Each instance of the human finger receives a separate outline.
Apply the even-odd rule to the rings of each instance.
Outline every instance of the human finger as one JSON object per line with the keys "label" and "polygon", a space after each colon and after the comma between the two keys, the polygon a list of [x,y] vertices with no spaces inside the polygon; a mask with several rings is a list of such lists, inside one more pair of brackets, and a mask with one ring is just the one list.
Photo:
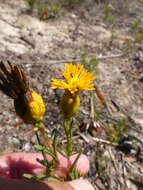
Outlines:
{"label": "human finger", "polygon": [[[38,162],[37,163],[37,159],[43,159],[42,155],[39,153],[9,153],[11,154],[7,154],[0,156],[0,176],[1,176],[9,178],[23,178],[23,174],[26,173],[33,174],[31,175],[36,175],[44,173],[45,169],[45,167]],[[57,177],[64,177],[67,175],[72,164],[75,160],[77,156],[77,154],[70,157],[70,159],[68,159],[60,154],[58,154],[58,158],[59,162],[56,166],[58,169],[56,173]],[[89,162],[86,156],[85,155],[81,155],[77,163],[77,165],[76,167],[78,172],[82,175],[84,175],[88,172],[89,168]],[[51,157],[47,155],[47,158],[49,161],[53,159]]]}

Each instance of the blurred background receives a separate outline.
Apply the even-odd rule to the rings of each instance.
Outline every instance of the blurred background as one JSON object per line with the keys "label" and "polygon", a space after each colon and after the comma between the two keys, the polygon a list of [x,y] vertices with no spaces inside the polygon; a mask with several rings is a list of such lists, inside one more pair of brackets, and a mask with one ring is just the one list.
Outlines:
{"label": "blurred background", "polygon": [[[45,118],[45,122],[47,133],[51,134],[56,132],[60,136],[59,141],[63,141],[61,116],[58,109],[58,104],[61,91],[54,91],[50,89],[50,82],[51,78],[59,77],[64,67],[64,63],[83,63],[87,69],[95,73],[97,79],[95,84],[99,89],[105,102],[100,102],[96,93],[84,92],[82,95],[82,101],[80,111],[75,122],[74,136],[75,142],[79,144],[78,148],[82,147],[84,153],[89,157],[91,164],[91,169],[87,177],[97,190],[141,190],[143,187],[143,170],[142,166],[143,156],[143,87],[143,0],[48,0],[0,0],[0,59],[4,61],[8,60],[19,65],[25,69],[30,81],[30,85],[42,94],[47,106],[47,112]],[[28,126],[22,122],[16,115],[14,110],[13,101],[0,92],[0,131],[1,153],[22,151],[26,152],[35,151],[34,146],[36,142],[36,138],[32,130],[33,126]]]}

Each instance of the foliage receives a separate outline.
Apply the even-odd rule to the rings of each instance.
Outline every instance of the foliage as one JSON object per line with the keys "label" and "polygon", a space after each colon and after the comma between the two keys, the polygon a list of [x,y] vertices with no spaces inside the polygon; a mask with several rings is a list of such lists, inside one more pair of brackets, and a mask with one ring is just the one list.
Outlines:
{"label": "foliage", "polygon": [[136,20],[135,19],[131,25],[131,30],[133,33],[135,40],[135,42],[142,43],[143,41],[143,24],[141,20],[139,19]]}
{"label": "foliage", "polygon": [[81,0],[64,0],[64,5],[69,5],[69,6],[77,4],[81,2]]}
{"label": "foliage", "polygon": [[116,16],[112,14],[112,7],[110,6],[106,6],[103,11],[104,13],[103,19],[107,24],[111,24],[115,23],[116,19],[117,20]]}
{"label": "foliage", "polygon": [[109,128],[108,134],[109,136],[110,141],[118,144],[121,139],[124,135],[127,130],[127,119],[122,119],[118,121],[118,125],[110,127]]}
{"label": "foliage", "polygon": [[33,9],[36,3],[36,0],[25,0],[27,1],[30,8],[31,9]]}
{"label": "foliage", "polygon": [[56,15],[61,11],[62,7],[62,5],[58,3],[54,3],[56,4],[51,4],[50,8],[50,12],[54,15]]}
{"label": "foliage", "polygon": [[97,57],[93,55],[90,55],[90,50],[86,48],[84,48],[81,54],[81,62],[84,66],[85,68],[91,72],[93,72],[96,76],[98,69],[97,68],[98,62],[99,64]]}
{"label": "foliage", "polygon": [[51,1],[52,2],[43,2],[40,0],[24,0],[27,1],[29,7],[32,12],[35,10],[37,13],[38,17],[42,20],[48,19],[49,18],[54,17],[60,13],[62,9],[66,6],[66,7],[69,6],[69,7],[75,5],[79,4],[80,3],[84,1],[78,0],[62,0],[58,2],[55,2],[55,3]]}

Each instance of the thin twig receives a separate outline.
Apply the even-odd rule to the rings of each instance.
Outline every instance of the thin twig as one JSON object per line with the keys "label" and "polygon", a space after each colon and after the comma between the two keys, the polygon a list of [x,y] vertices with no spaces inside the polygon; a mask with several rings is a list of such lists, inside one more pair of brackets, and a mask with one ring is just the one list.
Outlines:
{"label": "thin twig", "polygon": [[119,102],[118,105],[115,101],[111,100],[112,104],[117,108],[117,110],[124,114],[127,118],[129,122],[130,128],[134,130],[138,133],[142,134],[143,136],[143,132],[142,131],[137,129],[138,126],[140,129],[141,126],[135,122],[132,118],[127,112],[127,111],[122,108],[120,104],[119,106]]}
{"label": "thin twig", "polygon": [[[74,58],[71,58],[63,60],[47,60],[45,64],[47,64],[47,62],[50,64],[57,64],[70,63],[74,62],[78,63],[82,62],[82,58],[78,57]],[[97,56],[93,54],[93,55],[88,56],[91,57],[95,56],[97,59],[98,60],[110,59],[122,57],[124,54],[111,55],[107,56],[102,56],[98,55],[100,56],[97,55]]]}
{"label": "thin twig", "polygon": [[[121,57],[125,54],[110,55],[106,56],[98,55],[97,56],[94,54],[90,54],[89,57],[91,57],[95,56],[98,60],[109,59]],[[81,62],[82,60],[83,59],[79,56],[75,58],[71,58],[68,60],[61,60],[61,63],[74,62]]]}
{"label": "thin twig", "polygon": [[116,172],[118,173],[118,167],[117,167],[115,159],[113,155],[112,154],[111,148],[109,148],[108,151],[111,159]]}
{"label": "thin twig", "polygon": [[97,59],[100,59],[98,60],[103,59],[109,59],[121,57],[125,54],[116,54],[118,55],[114,55],[104,56],[97,56]]}
{"label": "thin twig", "polygon": [[121,155],[122,169],[122,179],[123,177],[124,186],[127,187],[128,186],[127,182],[126,171],[126,166],[124,158],[123,160],[123,155]]}
{"label": "thin twig", "polygon": [[[39,134],[38,136],[38,131],[35,132],[38,143],[38,145],[42,145],[40,141]],[[47,159],[45,152],[42,150],[41,152],[44,160],[48,160]]]}
{"label": "thin twig", "polygon": [[92,95],[90,99],[90,109],[91,107],[90,112],[90,117],[93,121],[94,119],[95,112],[94,105],[94,97],[93,96],[94,94],[92,92]]}
{"label": "thin twig", "polygon": [[[106,140],[94,137],[92,137],[92,139],[93,141],[101,143],[115,147],[119,145],[115,143],[113,143],[111,142]],[[85,142],[89,143],[92,141],[90,140],[83,134],[78,132],[77,134],[81,137],[84,138],[82,139],[86,141]]]}
{"label": "thin twig", "polygon": [[109,145],[114,146],[114,147],[118,145],[118,144],[110,142],[110,141],[105,140],[94,137],[92,137],[92,139],[93,141],[103,143]]}
{"label": "thin twig", "polygon": [[81,137],[82,137],[83,141],[84,139],[86,143],[90,143],[90,140],[83,134],[79,132],[76,133]]}

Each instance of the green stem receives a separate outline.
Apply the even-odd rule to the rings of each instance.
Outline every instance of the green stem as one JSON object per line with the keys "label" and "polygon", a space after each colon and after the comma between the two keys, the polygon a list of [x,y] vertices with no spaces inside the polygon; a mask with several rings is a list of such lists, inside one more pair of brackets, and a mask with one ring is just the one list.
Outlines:
{"label": "green stem", "polygon": [[52,153],[53,151],[52,142],[51,141],[46,133],[45,128],[44,130],[44,126],[45,125],[41,124],[38,129],[39,129],[39,130],[45,141],[45,145],[47,145],[47,146]]}
{"label": "green stem", "polygon": [[[42,150],[41,152],[44,160],[48,162],[45,152]],[[38,132],[36,130],[36,135],[38,142],[39,145],[41,145],[40,139],[38,135]],[[48,170],[46,170],[46,174],[48,174]]]}
{"label": "green stem", "polygon": [[45,142],[44,143],[47,148],[48,146],[49,151],[50,149],[51,154],[53,154],[53,156],[52,156],[55,161],[58,162],[57,154],[56,149],[56,147],[53,147],[53,142],[52,144],[51,138],[50,140],[45,130],[45,125],[44,127],[43,123],[39,123],[37,126],[39,131],[43,137]]}
{"label": "green stem", "polygon": [[66,119],[64,123],[64,128],[67,140],[66,151],[68,157],[70,157],[72,154],[73,150],[73,146],[72,131],[72,126],[73,122],[72,119]]}
{"label": "green stem", "polygon": [[82,153],[82,151],[80,151],[77,156],[75,160],[71,166],[69,172],[68,177],[67,175],[67,180],[70,180],[68,181],[73,180],[80,178],[80,172],[79,174],[77,170],[76,172],[76,165]]}

